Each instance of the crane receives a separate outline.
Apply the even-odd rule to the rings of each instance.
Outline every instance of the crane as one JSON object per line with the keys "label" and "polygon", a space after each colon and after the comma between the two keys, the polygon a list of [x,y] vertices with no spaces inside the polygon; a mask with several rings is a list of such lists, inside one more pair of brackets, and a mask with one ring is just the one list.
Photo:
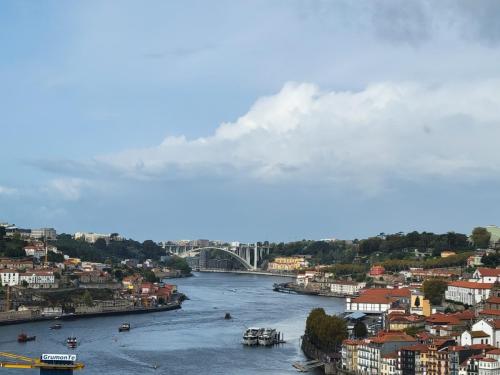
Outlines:
{"label": "crane", "polygon": [[[39,369],[41,375],[55,374],[62,375],[72,375],[74,370],[80,370],[84,368],[84,364],[76,362],[76,355],[58,354],[42,354],[41,359],[36,359],[12,353],[4,352],[0,352],[0,368],[29,369]],[[3,361],[2,358],[7,358],[7,361]]]}

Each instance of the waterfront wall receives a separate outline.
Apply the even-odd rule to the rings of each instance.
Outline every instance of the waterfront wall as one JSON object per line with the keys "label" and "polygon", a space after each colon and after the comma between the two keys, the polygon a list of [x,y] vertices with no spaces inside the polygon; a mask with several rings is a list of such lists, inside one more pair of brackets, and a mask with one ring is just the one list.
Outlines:
{"label": "waterfront wall", "polygon": [[0,322],[6,322],[22,320],[26,320],[35,319],[39,317],[40,317],[40,315],[38,311],[26,310],[22,311],[14,311],[0,312]]}
{"label": "waterfront wall", "polygon": [[308,358],[313,359],[324,362],[324,373],[329,375],[334,374],[338,374],[337,367],[337,362],[331,359],[333,356],[329,354],[322,351],[315,346],[308,340],[307,336],[303,336],[301,343],[301,348],[304,353]]}

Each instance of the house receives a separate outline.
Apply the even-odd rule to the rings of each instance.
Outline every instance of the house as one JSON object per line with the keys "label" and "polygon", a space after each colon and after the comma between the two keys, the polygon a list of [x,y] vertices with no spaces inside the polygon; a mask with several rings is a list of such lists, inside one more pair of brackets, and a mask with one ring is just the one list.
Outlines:
{"label": "house", "polygon": [[380,375],[396,375],[398,371],[397,368],[398,356],[397,352],[392,352],[391,353],[383,354],[381,357]]}
{"label": "house", "polygon": [[358,346],[364,342],[364,340],[359,340],[347,339],[343,341],[342,346],[341,356],[342,364],[342,368],[350,372],[357,372],[358,354]]}
{"label": "house", "polygon": [[419,328],[423,328],[425,324],[425,316],[418,315],[400,314],[394,313],[387,316],[387,324],[390,331],[402,331],[407,329],[411,327]]}
{"label": "house", "polygon": [[451,301],[457,302],[466,305],[475,305],[489,298],[491,290],[494,284],[492,283],[488,283],[465,281],[455,281],[447,283],[449,284],[445,293],[445,299]]}
{"label": "house", "polygon": [[481,267],[476,269],[472,276],[472,277],[469,281],[477,282],[482,283],[494,283],[498,281],[500,281],[500,269],[498,268],[489,268]]}
{"label": "house", "polygon": [[484,303],[484,310],[500,310],[500,297],[494,296],[490,296]]}
{"label": "house", "polygon": [[385,269],[383,266],[379,265],[375,265],[373,266],[372,266],[369,272],[369,275],[372,276],[380,276],[384,274],[385,273]]}
{"label": "house", "polygon": [[427,354],[429,350],[428,345],[422,344],[416,344],[408,346],[401,347],[398,353],[398,361],[399,365],[398,370],[401,375],[422,375],[426,374],[427,362]]}
{"label": "house", "polygon": [[401,347],[411,345],[417,343],[414,337],[413,337],[401,332],[382,332],[376,336],[365,341],[358,346],[358,371],[363,374],[377,375],[381,374],[381,362],[382,356],[399,350]]}
{"label": "house", "polygon": [[411,296],[411,291],[406,288],[397,289],[381,288],[374,288],[362,290],[360,296],[355,298],[347,297],[346,300],[346,311],[350,312],[357,311],[368,313],[381,313],[385,312],[392,307],[394,303],[408,304]]}

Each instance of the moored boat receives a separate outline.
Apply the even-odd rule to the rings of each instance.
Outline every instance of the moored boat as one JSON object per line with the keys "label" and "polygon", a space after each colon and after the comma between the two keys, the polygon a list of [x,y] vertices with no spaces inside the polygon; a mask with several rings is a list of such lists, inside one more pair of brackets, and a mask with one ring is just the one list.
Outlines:
{"label": "moored boat", "polygon": [[30,341],[32,341],[36,340],[36,336],[29,336],[25,333],[22,333],[18,335],[18,342],[22,343]]}
{"label": "moored boat", "polygon": [[260,332],[261,334],[262,329],[256,328],[248,328],[245,332],[243,336],[243,344],[246,345],[250,346],[257,345],[258,343],[258,339]]}
{"label": "moored boat", "polygon": [[267,328],[261,332],[261,333],[258,338],[258,344],[262,346],[269,346],[274,345],[277,341],[277,333],[275,329]]}
{"label": "moored boat", "polygon": [[50,327],[51,330],[55,330],[60,329],[62,328],[62,324],[58,323],[55,324]]}
{"label": "moored boat", "polygon": [[130,323],[122,323],[118,330],[120,331],[118,332],[123,332],[131,330],[130,329]]}
{"label": "moored boat", "polygon": [[73,336],[74,337],[68,337],[66,342],[68,347],[69,348],[73,349],[77,347],[77,338]]}

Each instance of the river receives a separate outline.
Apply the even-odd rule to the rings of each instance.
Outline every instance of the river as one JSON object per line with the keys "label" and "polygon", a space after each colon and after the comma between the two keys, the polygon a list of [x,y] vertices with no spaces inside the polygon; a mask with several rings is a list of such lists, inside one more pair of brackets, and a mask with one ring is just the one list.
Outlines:
{"label": "river", "polygon": [[[79,361],[85,363],[86,369],[74,373],[123,375],[130,374],[208,374],[297,374],[291,363],[305,359],[299,347],[299,340],[304,331],[306,317],[313,307],[322,307],[330,314],[344,311],[344,299],[276,293],[272,289],[272,284],[286,279],[265,276],[218,273],[196,273],[194,277],[172,280],[190,299],[183,303],[182,309],[151,314],[84,319],[64,322],[61,330],[49,330],[50,321],[0,327],[0,350],[37,358],[42,353],[76,353]],[[284,333],[287,343],[270,348],[242,346],[241,340],[244,329],[249,326],[273,327]],[[80,341],[78,348],[73,351],[65,347],[65,338],[70,335],[76,335]],[[17,336],[21,331],[37,336],[36,341],[22,344],[17,343]],[[37,371],[0,369],[0,374],[38,373]],[[130,332],[118,333],[118,327],[124,321],[129,321],[132,328]],[[222,319],[227,311],[233,316],[232,320]]]}

